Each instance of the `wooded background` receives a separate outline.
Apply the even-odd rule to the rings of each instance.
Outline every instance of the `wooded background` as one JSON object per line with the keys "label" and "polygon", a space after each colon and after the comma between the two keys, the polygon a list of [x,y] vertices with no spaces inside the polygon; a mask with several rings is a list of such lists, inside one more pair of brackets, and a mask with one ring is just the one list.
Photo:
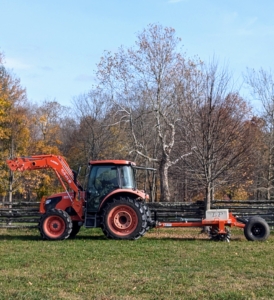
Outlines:
{"label": "wooded background", "polygon": [[[193,201],[205,199],[206,209],[214,199],[263,200],[272,200],[274,195],[274,82],[271,70],[243,70],[244,75],[239,83],[235,82],[228,68],[221,66],[215,59],[205,63],[197,57],[188,57],[181,49],[181,41],[176,35],[174,29],[151,24],[136,36],[136,44],[129,48],[120,47],[116,53],[104,52],[95,71],[96,85],[91,87],[89,92],[81,94],[75,97],[70,107],[64,107],[54,99],[45,99],[43,103],[33,103],[27,99],[27,91],[21,86],[19,78],[4,66],[4,56],[0,54],[0,193],[2,201],[12,202],[12,197],[24,201],[36,201],[59,190],[55,176],[48,170],[19,173],[9,171],[6,164],[6,159],[18,156],[27,156],[41,154],[52,154],[63,155],[74,170],[83,165],[80,181],[85,182],[85,171],[88,161],[102,159],[125,159],[134,161],[139,165],[157,168],[156,174],[138,172],[137,178],[140,189],[144,188],[151,193],[151,201],[180,202]],[[250,104],[250,100],[258,100],[260,113]],[[241,94],[240,86],[244,86],[248,93],[248,98]]]}

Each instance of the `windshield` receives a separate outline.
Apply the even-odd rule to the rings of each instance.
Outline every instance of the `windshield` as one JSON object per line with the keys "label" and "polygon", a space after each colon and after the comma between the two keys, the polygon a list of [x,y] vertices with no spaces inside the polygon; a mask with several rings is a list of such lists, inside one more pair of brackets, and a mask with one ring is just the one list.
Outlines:
{"label": "windshield", "polygon": [[131,166],[122,166],[120,170],[121,178],[122,188],[127,188],[125,189],[132,188],[136,188],[135,185],[135,178],[133,170]]}

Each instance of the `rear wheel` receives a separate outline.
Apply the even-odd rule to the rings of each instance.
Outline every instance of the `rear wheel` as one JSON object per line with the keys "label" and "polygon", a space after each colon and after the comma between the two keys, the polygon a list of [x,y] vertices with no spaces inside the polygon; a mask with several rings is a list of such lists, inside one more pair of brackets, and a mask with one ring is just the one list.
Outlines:
{"label": "rear wheel", "polygon": [[143,207],[142,203],[134,199],[121,197],[118,199],[113,199],[113,201],[108,203],[103,210],[102,217],[102,229],[104,233],[108,238],[117,239],[137,239],[142,236],[146,232],[147,224],[147,218],[145,210]]}
{"label": "rear wheel", "polygon": [[259,217],[255,216],[257,217],[251,217],[246,224],[244,228],[244,234],[247,240],[252,241],[263,241],[267,239],[270,233],[270,229],[267,223],[263,218]]}
{"label": "rear wheel", "polygon": [[52,240],[63,240],[69,237],[72,231],[72,222],[70,217],[65,211],[57,209],[53,209],[48,211],[44,214],[42,216],[39,223],[39,229],[40,233],[43,238],[43,239]]}
{"label": "rear wheel", "polygon": [[155,222],[152,219],[151,211],[150,210],[147,204],[145,203],[143,203],[143,207],[145,211],[147,221],[147,225],[146,230],[147,231],[154,227]]}

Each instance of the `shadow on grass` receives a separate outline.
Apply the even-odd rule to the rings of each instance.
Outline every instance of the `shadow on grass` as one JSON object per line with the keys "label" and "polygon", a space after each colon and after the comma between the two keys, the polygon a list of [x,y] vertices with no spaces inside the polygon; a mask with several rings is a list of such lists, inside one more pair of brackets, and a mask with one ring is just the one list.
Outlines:
{"label": "shadow on grass", "polygon": [[[188,234],[170,234],[162,232],[157,233],[149,233],[139,239],[144,242],[155,241],[196,241],[217,242],[219,241],[212,240],[205,234],[194,235]],[[6,233],[0,233],[0,241],[6,240],[9,241],[15,240],[28,241],[40,241],[51,242],[48,240],[43,240],[40,235],[33,232],[33,234],[29,233],[27,234],[14,232],[9,234],[5,232]],[[96,240],[113,241],[113,239],[109,239],[103,234],[97,233],[89,234],[86,232],[82,232],[84,233],[79,232],[75,237],[66,239],[69,241],[91,240],[95,241]],[[239,241],[245,238],[237,235],[231,237],[231,241]]]}
{"label": "shadow on grass", "polygon": [[[184,235],[180,236],[176,235],[177,236],[171,235],[166,235],[168,234],[163,235],[159,234],[159,236],[155,235],[151,236],[146,236],[146,239],[149,240],[157,240],[176,241],[204,241],[209,242],[207,241],[216,242],[221,242],[220,240],[216,240],[212,239],[208,236],[203,234],[199,235],[192,235],[194,236],[188,235]],[[230,240],[231,241],[239,241],[245,239],[244,237],[236,236],[232,236]]]}
{"label": "shadow on grass", "polygon": [[208,241],[211,239],[204,237],[206,238],[198,238],[192,237],[194,238],[188,237],[161,237],[157,238],[155,237],[152,237],[148,238],[148,240],[161,241],[166,241],[164,240],[169,241]]}
{"label": "shadow on grass", "polygon": [[[150,237],[146,238],[146,242],[153,241],[176,241],[180,242],[189,241],[213,242],[222,242],[220,241],[216,241],[206,237],[201,238],[193,237],[174,237],[170,236],[172,237]],[[0,241],[6,240],[7,241],[13,241],[17,240],[24,241],[31,241],[50,242],[57,242],[59,241],[45,240],[40,237],[41,236],[21,235],[0,235]],[[95,240],[102,241],[110,241],[108,242],[117,241],[118,240],[108,239],[103,235],[101,236],[83,236],[79,235],[74,238],[69,238],[64,241],[75,241],[88,240],[97,241]],[[233,238],[232,237],[231,242],[236,241],[240,241],[243,239],[241,238]]]}
{"label": "shadow on grass", "polygon": [[[205,237],[201,238],[193,237],[180,237],[182,238],[176,237],[161,237],[157,238],[153,237],[151,237],[147,239],[150,240],[154,240],[154,241],[158,240],[165,241],[163,240],[170,241],[197,241],[216,242],[220,242],[222,241],[214,240],[213,240],[209,238]],[[242,238],[233,238],[229,241],[238,241],[242,240]]]}
{"label": "shadow on grass", "polygon": [[0,241],[3,240],[10,240],[8,241],[14,240],[35,241],[42,240],[41,237],[35,235],[31,236],[33,235],[2,235],[4,234],[0,235]]}
{"label": "shadow on grass", "polygon": [[[24,241],[37,241],[46,242],[50,242],[53,240],[46,240],[42,239],[42,237],[38,235],[33,235],[15,234],[11,234],[13,235],[7,234],[0,234],[0,241],[6,240],[9,241],[17,240]],[[109,240],[103,235],[97,236],[80,235],[75,236],[77,237],[65,239],[69,241],[76,240]]]}

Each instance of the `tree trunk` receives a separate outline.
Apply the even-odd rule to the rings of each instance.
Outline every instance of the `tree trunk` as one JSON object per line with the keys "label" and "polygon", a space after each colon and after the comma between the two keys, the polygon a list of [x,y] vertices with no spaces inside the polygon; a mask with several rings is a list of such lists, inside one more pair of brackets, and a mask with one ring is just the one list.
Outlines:
{"label": "tree trunk", "polygon": [[[12,196],[13,189],[14,175],[13,171],[9,170],[9,179],[8,196],[8,200],[10,204],[9,203],[9,208],[12,209],[12,202],[13,194]],[[11,157],[13,157],[14,153],[14,141],[12,136],[11,139],[11,150],[10,148],[11,152]],[[12,212],[11,209],[10,212]],[[11,223],[7,224],[10,225],[10,224]]]}
{"label": "tree trunk", "polygon": [[184,187],[184,201],[187,201],[188,199],[188,180],[186,176],[186,172],[185,172]]}
{"label": "tree trunk", "polygon": [[151,202],[155,202],[156,186],[156,176],[154,171],[152,176],[153,177],[152,180],[151,197]]}
{"label": "tree trunk", "polygon": [[168,171],[169,165],[168,167],[168,162],[162,162],[160,165],[159,173],[160,177],[160,186],[161,192],[160,201],[163,202],[170,202],[170,196],[168,180]]}
{"label": "tree trunk", "polygon": [[10,173],[9,180],[9,188],[8,193],[9,197],[8,195],[8,200],[10,204],[10,209],[12,206],[12,199],[13,183],[13,172],[11,171],[8,172]]}
{"label": "tree trunk", "polygon": [[[270,148],[268,160],[268,166],[267,183],[267,200],[270,200],[271,196],[272,178],[272,145],[270,145],[270,147],[268,148]],[[271,143],[272,141],[273,135],[271,132]]]}
{"label": "tree trunk", "polygon": [[209,182],[207,184],[206,190],[205,205],[205,211],[209,210],[211,207],[212,190],[212,184],[213,183]]}

